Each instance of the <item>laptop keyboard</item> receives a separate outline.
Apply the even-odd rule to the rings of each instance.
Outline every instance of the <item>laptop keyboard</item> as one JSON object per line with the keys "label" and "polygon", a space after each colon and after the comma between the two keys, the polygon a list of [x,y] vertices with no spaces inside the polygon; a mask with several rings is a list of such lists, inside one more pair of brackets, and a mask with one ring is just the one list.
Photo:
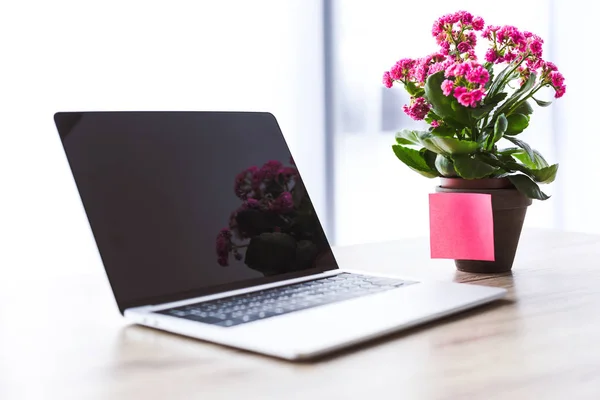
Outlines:
{"label": "laptop keyboard", "polygon": [[264,319],[292,312],[381,292],[416,283],[392,278],[386,278],[346,273],[342,273],[334,276],[249,293],[162,310],[157,313],[224,327],[229,327]]}

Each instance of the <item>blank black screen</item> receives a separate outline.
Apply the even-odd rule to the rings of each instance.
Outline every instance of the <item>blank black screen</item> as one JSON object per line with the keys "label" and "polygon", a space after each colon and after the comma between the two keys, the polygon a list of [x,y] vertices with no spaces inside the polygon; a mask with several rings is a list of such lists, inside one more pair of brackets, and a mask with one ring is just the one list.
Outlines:
{"label": "blank black screen", "polygon": [[269,113],[191,112],[85,112],[55,114],[55,121],[100,254],[120,309],[160,300],[177,300],[193,294],[202,294],[267,282],[319,270],[337,268],[333,255],[306,190],[275,118]]}

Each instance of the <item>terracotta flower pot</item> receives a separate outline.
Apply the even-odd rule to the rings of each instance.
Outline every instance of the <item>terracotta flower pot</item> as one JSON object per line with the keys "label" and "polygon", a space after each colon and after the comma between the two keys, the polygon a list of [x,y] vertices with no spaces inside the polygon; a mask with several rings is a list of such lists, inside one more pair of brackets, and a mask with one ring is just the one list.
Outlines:
{"label": "terracotta flower pot", "polygon": [[527,209],[533,201],[515,189],[507,178],[493,179],[467,180],[459,178],[441,178],[441,185],[436,188],[436,192],[465,193],[484,193],[492,195],[492,206],[494,226],[494,241],[495,261],[455,260],[456,268],[461,271],[475,273],[499,273],[511,271]]}

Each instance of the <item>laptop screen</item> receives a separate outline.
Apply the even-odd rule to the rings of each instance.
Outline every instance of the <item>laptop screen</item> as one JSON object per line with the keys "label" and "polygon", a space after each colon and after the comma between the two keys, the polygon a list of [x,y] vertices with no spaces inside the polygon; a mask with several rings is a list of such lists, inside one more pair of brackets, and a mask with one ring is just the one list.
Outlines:
{"label": "laptop screen", "polygon": [[275,118],[267,113],[189,112],[83,112],[55,114],[55,121],[88,219],[117,302],[121,311],[129,307],[183,299],[189,297],[235,289],[335,268],[336,263],[316,213]]}

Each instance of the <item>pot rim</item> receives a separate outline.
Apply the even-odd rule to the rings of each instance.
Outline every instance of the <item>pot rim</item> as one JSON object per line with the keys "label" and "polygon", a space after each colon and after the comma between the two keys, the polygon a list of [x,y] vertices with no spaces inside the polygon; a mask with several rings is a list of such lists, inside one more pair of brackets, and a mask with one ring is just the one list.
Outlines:
{"label": "pot rim", "polygon": [[440,187],[450,189],[512,189],[515,187],[507,177],[499,178],[468,179],[460,178],[440,177]]}

